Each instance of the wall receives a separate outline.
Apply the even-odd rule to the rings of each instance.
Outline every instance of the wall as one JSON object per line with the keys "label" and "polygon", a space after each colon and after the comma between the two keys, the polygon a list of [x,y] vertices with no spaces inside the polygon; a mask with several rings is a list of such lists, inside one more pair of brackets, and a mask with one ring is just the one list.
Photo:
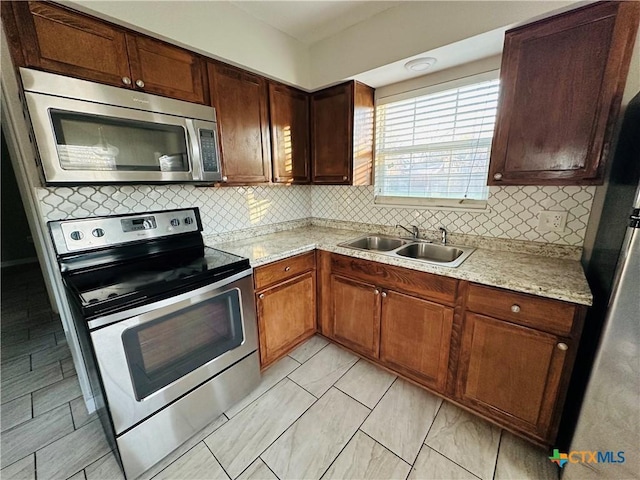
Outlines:
{"label": "wall", "polygon": [[78,0],[70,2],[65,2],[68,6],[184,47],[282,81],[304,87],[309,85],[309,69],[308,48],[301,42],[251,16],[229,2],[216,1],[107,1]]}
{"label": "wall", "polygon": [[160,186],[138,185],[126,185],[122,186],[35,188],[44,221],[105,215],[131,213],[198,206],[200,209],[205,235],[212,235],[289,221],[309,218],[311,211],[311,197],[308,186],[223,187],[217,188],[203,188],[190,185],[172,185]]}
{"label": "wall", "polygon": [[1,183],[1,197],[0,201],[1,211],[1,224],[0,228],[1,236],[1,258],[2,266],[7,266],[36,261],[36,252],[33,243],[27,240],[31,235],[19,191],[5,138],[3,130],[1,138],[1,173],[0,177]]}

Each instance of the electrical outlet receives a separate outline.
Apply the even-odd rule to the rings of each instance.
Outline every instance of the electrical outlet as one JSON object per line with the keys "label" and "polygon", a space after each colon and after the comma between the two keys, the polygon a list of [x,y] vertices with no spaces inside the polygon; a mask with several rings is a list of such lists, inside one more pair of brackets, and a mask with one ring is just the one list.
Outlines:
{"label": "electrical outlet", "polygon": [[550,211],[544,210],[539,213],[538,232],[563,232],[566,226],[568,211]]}

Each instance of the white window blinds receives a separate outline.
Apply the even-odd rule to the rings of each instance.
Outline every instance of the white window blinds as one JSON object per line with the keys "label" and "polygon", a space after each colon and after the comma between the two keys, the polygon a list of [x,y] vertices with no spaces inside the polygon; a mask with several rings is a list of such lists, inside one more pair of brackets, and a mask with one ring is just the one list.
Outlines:
{"label": "white window blinds", "polygon": [[375,181],[376,203],[478,207],[484,207],[488,196],[487,177],[491,144],[497,107],[499,82],[496,78],[478,82],[476,78],[474,83],[413,97],[390,102],[377,105],[376,114],[376,168]]}

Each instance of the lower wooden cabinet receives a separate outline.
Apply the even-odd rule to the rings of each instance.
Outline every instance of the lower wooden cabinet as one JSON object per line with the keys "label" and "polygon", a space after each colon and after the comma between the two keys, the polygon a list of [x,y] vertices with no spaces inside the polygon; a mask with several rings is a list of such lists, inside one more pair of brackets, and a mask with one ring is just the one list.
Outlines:
{"label": "lower wooden cabinet", "polygon": [[289,352],[300,343],[314,334],[317,330],[316,313],[316,284],[315,251],[256,268],[254,275],[254,280],[256,287],[256,300],[261,368],[265,368]]}
{"label": "lower wooden cabinet", "polygon": [[376,286],[349,278],[332,275],[331,280],[332,305],[331,334],[333,338],[360,353],[374,358],[378,357],[380,341],[380,293]]}
{"label": "lower wooden cabinet", "polygon": [[439,391],[444,391],[446,384],[454,309],[415,297],[391,291],[383,291],[381,325],[380,360],[387,365]]}

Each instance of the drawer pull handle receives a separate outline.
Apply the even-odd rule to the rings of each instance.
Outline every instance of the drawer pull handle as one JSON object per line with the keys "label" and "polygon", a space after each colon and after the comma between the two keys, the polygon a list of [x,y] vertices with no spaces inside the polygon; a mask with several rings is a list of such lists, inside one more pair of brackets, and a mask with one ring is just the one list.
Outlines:
{"label": "drawer pull handle", "polygon": [[521,309],[519,305],[515,304],[511,306],[511,311],[514,313],[516,313],[520,312]]}
{"label": "drawer pull handle", "polygon": [[386,292],[382,292],[381,296],[384,298],[387,297],[387,293]]}
{"label": "drawer pull handle", "polygon": [[566,343],[560,342],[562,343],[558,343],[557,346],[560,350],[564,351],[568,350],[568,345]]}
{"label": "drawer pull handle", "polygon": [[374,289],[374,294],[376,295],[380,295],[378,294],[380,293],[378,289],[376,289],[375,291]]}
{"label": "drawer pull handle", "polygon": [[263,299],[264,298],[264,294],[260,294],[259,297],[259,299]]}
{"label": "drawer pull handle", "polygon": [[292,267],[288,266],[283,269],[287,272],[291,270],[291,268]]}

